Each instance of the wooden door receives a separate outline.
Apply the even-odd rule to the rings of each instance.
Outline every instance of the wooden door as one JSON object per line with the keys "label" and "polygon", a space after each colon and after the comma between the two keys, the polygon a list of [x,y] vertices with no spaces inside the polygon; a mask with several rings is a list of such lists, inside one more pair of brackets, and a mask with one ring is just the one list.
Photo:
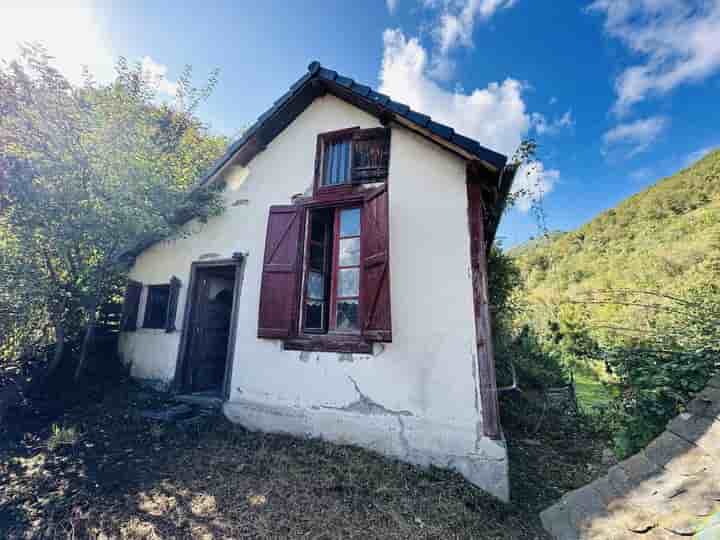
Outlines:
{"label": "wooden door", "polygon": [[[214,390],[221,391],[225,370],[232,309],[234,284],[223,286],[219,284],[221,278],[219,272],[208,269],[198,271],[194,308],[192,312],[191,333],[188,349],[187,374],[188,389],[192,392],[197,392]],[[227,277],[222,283],[228,283]]]}

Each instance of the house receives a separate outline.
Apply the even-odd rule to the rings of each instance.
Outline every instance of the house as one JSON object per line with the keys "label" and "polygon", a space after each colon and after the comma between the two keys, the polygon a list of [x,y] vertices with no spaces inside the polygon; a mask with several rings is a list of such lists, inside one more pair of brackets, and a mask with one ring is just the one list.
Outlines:
{"label": "house", "polygon": [[358,445],[414,463],[450,467],[499,498],[508,499],[507,451],[499,421],[489,316],[486,259],[514,173],[505,157],[395,101],[315,63],[218,161],[202,182],[223,182],[227,211],[205,223],[188,222],[188,236],[153,244],[136,254],[126,294],[120,352],[134,377],[170,387],[174,392],[220,398],[225,416],[251,429],[294,434]]}

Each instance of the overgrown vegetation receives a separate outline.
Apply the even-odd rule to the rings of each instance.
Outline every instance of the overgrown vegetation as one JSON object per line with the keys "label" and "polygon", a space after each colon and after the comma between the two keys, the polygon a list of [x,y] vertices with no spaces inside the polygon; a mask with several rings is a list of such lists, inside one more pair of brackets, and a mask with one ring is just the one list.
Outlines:
{"label": "overgrown vegetation", "polygon": [[[172,424],[160,424],[141,418],[140,410],[161,406],[167,398],[127,381],[112,380],[103,375],[99,397],[91,396],[52,420],[63,439],[55,436],[38,402],[16,411],[0,438],[0,538],[121,538],[132,540],[155,538],[431,538],[546,539],[537,513],[568,490],[581,486],[598,473],[598,450],[577,432],[565,432],[555,423],[533,437],[509,432],[512,505],[504,504],[468,483],[460,474],[441,469],[423,469],[358,448],[293,437],[250,432],[215,417],[185,430]],[[49,450],[49,441],[72,441]],[[73,429],[75,438],[66,436]]]}
{"label": "overgrown vegetation", "polygon": [[550,234],[509,252],[521,271],[526,309],[516,313],[515,328],[524,328],[558,364],[580,374],[591,401],[604,405],[597,384],[590,388],[588,380],[604,381],[606,405],[598,421],[612,433],[616,452],[623,457],[645,446],[705,383],[712,372],[720,367],[720,289],[716,281],[720,271],[720,151],[714,151],[696,164],[632,197],[573,232]]}
{"label": "overgrown vegetation", "polygon": [[182,225],[193,216],[203,219],[223,209],[217,189],[193,188],[195,182],[225,147],[225,139],[211,135],[194,113],[211,92],[216,82],[216,73],[202,89],[193,88],[189,66],[179,80],[176,99],[172,105],[158,102],[154,82],[146,77],[140,66],[130,66],[123,58],[118,62],[116,79],[108,84],[97,84],[87,72],[83,86],[74,86],[53,67],[50,55],[39,45],[24,46],[18,59],[0,64],[0,364],[56,341],[56,362],[62,358],[62,343],[79,342],[84,328],[90,338],[99,308],[116,294],[126,268],[123,254],[141,244],[188,232]]}

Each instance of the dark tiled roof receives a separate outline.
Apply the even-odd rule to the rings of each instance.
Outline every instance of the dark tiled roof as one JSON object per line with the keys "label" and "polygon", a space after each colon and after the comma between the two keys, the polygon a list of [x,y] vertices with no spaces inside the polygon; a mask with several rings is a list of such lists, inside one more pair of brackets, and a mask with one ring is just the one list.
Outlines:
{"label": "dark tiled roof", "polygon": [[[307,98],[307,91],[317,81],[328,91],[363,108],[371,109],[378,114],[396,115],[422,130],[449,143],[500,171],[508,161],[506,156],[484,147],[474,140],[455,132],[451,127],[434,121],[427,115],[414,111],[406,105],[392,100],[387,96],[338,73],[321,66],[319,62],[312,62],[308,67],[308,72],[295,82],[285,94],[275,101],[271,108],[261,115],[253,125],[247,129],[241,138],[230,145],[225,153],[213,166],[200,183],[205,183],[214,175],[244,146],[254,139],[259,150],[266,145],[312,101],[313,97]],[[292,101],[305,95],[299,108],[292,106]],[[267,132],[258,144],[258,136],[264,128]],[[251,152],[248,161],[257,152]],[[269,126],[272,121],[275,125]]]}

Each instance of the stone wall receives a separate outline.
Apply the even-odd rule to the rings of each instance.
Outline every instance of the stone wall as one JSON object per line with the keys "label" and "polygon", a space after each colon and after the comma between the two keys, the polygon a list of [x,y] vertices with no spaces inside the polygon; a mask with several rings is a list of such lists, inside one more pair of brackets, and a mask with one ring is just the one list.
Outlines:
{"label": "stone wall", "polygon": [[666,431],[650,443],[646,449],[610,469],[606,475],[581,488],[566,494],[559,502],[542,512],[540,516],[545,529],[557,540],[679,539],[683,537],[693,537],[704,540],[720,539],[720,375],[716,375],[688,406],[688,410],[675,418],[668,424]]}

